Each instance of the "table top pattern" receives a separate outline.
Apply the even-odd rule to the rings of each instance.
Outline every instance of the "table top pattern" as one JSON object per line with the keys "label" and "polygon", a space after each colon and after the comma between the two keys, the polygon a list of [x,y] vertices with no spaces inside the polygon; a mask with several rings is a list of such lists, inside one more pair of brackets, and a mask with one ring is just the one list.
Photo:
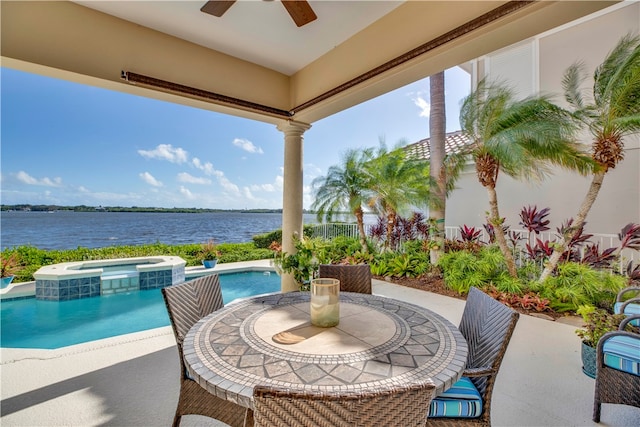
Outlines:
{"label": "table top pattern", "polygon": [[[423,382],[429,379],[435,383],[438,392],[450,387],[460,377],[466,363],[467,344],[457,328],[444,318],[422,307],[401,301],[378,296],[343,292],[340,296],[340,324],[334,328],[316,328],[309,324],[309,293],[305,292],[268,294],[236,301],[202,319],[188,333],[184,342],[185,361],[190,375],[211,393],[249,408],[253,408],[252,395],[254,386],[260,384],[292,389],[344,394],[357,393],[362,390],[386,390],[398,385]],[[270,338],[280,331],[292,331],[306,338],[303,343],[290,345],[279,344]]]}

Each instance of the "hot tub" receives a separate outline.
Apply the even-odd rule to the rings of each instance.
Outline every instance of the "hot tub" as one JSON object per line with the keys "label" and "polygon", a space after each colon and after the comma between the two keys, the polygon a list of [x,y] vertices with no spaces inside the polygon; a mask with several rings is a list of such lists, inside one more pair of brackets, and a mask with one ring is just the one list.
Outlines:
{"label": "hot tub", "polygon": [[154,256],[152,257],[124,258],[104,260],[73,262],[55,264],[42,267],[34,273],[36,299],[59,301],[91,297],[133,291],[160,288],[185,281],[185,267],[186,263],[182,258],[174,256]]}

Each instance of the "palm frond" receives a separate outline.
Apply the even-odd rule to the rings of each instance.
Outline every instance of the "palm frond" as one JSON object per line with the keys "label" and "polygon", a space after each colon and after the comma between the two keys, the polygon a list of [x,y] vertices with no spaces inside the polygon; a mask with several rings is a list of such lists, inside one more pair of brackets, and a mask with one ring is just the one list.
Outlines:
{"label": "palm frond", "polygon": [[585,101],[582,92],[581,86],[586,77],[585,66],[583,62],[576,62],[569,67],[565,72],[562,81],[562,86],[564,93],[565,99],[574,109],[577,112],[583,111],[585,107]]}
{"label": "palm frond", "polygon": [[601,105],[606,104],[611,97],[610,95],[615,88],[615,84],[619,79],[619,74],[630,65],[628,61],[640,44],[640,38],[631,34],[623,36],[601,64],[596,69],[594,73],[594,100],[597,105]]}

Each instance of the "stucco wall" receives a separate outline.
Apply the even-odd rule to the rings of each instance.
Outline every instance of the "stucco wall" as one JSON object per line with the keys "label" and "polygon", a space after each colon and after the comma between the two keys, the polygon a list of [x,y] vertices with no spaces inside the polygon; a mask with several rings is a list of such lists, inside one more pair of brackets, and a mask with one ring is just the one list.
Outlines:
{"label": "stucco wall", "polygon": [[[550,32],[535,38],[532,42],[537,44],[539,65],[539,87],[542,92],[560,94],[562,75],[573,62],[583,60],[587,68],[589,76],[621,37],[628,32],[640,33],[640,3],[631,3],[624,8],[613,7],[609,13],[556,32]],[[567,219],[575,216],[587,190],[590,180],[576,174],[559,170],[541,184],[517,182],[504,175],[500,176],[497,187],[499,204],[502,214],[513,228],[519,228],[519,212],[523,206],[536,205],[540,208],[548,207],[552,209],[549,217],[553,230]],[[616,233],[629,222],[640,223],[640,137],[636,135],[625,139],[625,160],[615,169],[607,174],[599,195],[587,218],[587,231],[595,233]],[[485,213],[488,209],[487,192],[476,180],[475,171],[472,167],[458,182],[460,189],[455,191],[447,202],[447,226],[455,226],[463,224],[479,226],[485,222]],[[502,78],[505,71],[509,67],[501,67]],[[585,134],[585,142],[590,144],[589,136]],[[557,100],[560,104],[564,101],[558,96]],[[504,50],[499,53],[504,56]]]}

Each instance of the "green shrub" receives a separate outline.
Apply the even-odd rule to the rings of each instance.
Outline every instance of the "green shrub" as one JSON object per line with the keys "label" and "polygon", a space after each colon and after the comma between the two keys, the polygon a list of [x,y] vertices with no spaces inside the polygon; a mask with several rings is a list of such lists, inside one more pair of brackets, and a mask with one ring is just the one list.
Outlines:
{"label": "green shrub", "polygon": [[[253,236],[252,241],[256,248],[268,249],[273,242],[277,242],[281,247],[282,243],[282,229],[271,231],[271,232]],[[308,238],[312,237],[313,225],[303,225],[303,235]]]}
{"label": "green shrub", "polygon": [[[14,282],[34,281],[33,274],[42,266],[66,262],[150,256],[179,256],[185,260],[187,266],[197,266],[201,264],[198,253],[201,249],[201,244],[170,245],[159,243],[135,246],[113,246],[93,249],[81,247],[69,250],[45,250],[30,246],[20,246],[2,251],[2,257],[8,256],[13,252],[17,253],[23,267],[16,276]],[[252,242],[246,243],[224,243],[216,246],[221,252],[219,263],[245,261],[273,258],[272,250],[256,248]]]}
{"label": "green shrub", "polygon": [[617,292],[626,286],[628,282],[628,278],[605,271],[592,268],[585,264],[570,262],[558,264],[556,275],[550,277],[541,284],[532,282],[531,288],[545,298],[550,299],[550,306],[558,312],[571,311],[577,311],[580,306],[588,305],[605,308],[610,308]]}
{"label": "green shrub", "polygon": [[440,259],[438,265],[443,271],[446,286],[461,294],[466,294],[471,287],[483,288],[492,285],[502,292],[521,293],[523,286],[520,280],[512,278],[508,275],[504,258],[497,246],[492,245],[483,247],[476,253],[467,250],[446,252]]}
{"label": "green shrub", "polygon": [[424,274],[428,271],[430,266],[429,255],[425,253],[411,254],[406,253],[402,254],[398,254],[392,261],[390,266],[391,268],[391,275],[395,277],[418,277]]}
{"label": "green shrub", "polygon": [[281,246],[282,242],[282,230],[280,229],[268,233],[257,235],[252,238],[254,244],[256,248],[268,249],[272,242],[278,242]]}

